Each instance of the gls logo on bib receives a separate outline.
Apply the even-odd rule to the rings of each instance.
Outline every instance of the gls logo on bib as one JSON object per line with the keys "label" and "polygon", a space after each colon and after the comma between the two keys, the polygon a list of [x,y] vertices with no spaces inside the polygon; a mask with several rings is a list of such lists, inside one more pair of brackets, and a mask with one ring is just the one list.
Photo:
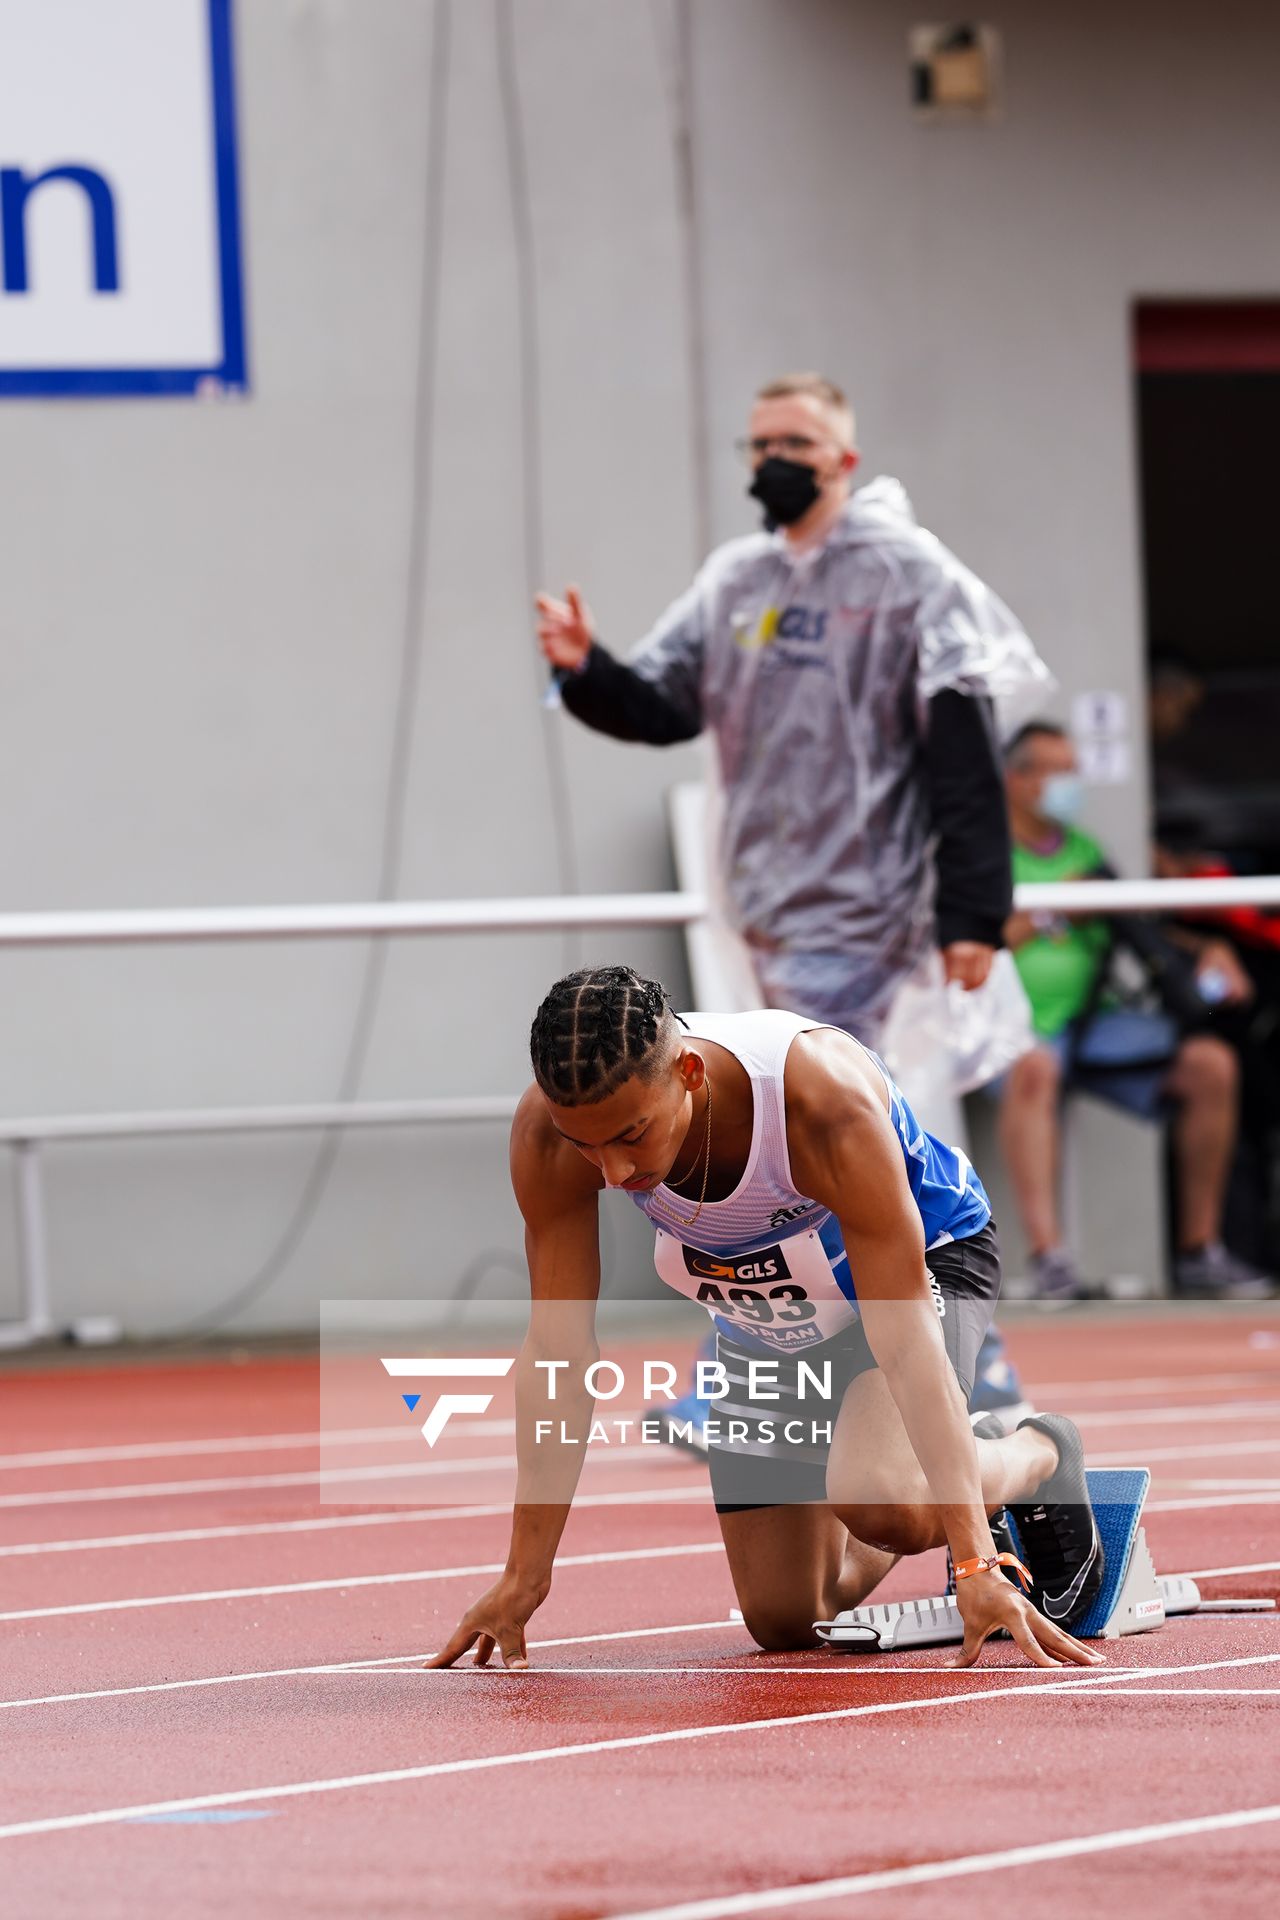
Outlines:
{"label": "gls logo on bib", "polygon": [[789,1280],[792,1273],[779,1244],[758,1249],[743,1257],[708,1254],[686,1245],[682,1247],[685,1266],[689,1274],[699,1279],[724,1284],[748,1284],[774,1280]]}

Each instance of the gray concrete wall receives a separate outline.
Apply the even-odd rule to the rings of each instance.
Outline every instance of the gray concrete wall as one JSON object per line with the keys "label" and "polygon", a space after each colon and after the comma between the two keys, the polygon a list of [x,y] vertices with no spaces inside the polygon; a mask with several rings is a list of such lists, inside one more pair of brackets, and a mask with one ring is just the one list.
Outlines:
{"label": "gray concrete wall", "polygon": [[[689,68],[705,393],[691,382],[688,266],[678,170],[680,12],[669,0],[515,0],[509,49],[524,136],[514,175],[500,23],[494,0],[454,0],[446,45],[429,0],[241,0],[238,42],[252,393],[244,403],[7,403],[4,414],[6,690],[0,897],[8,909],[369,898],[378,888],[406,644],[414,661],[399,894],[416,896],[656,887],[671,878],[660,795],[700,757],[622,749],[542,714],[525,606],[530,576],[582,579],[608,639],[625,644],[689,578],[704,504],[716,538],[751,524],[730,444],[758,376],[812,362],[846,379],[858,401],[867,469],[900,474],[924,518],[1019,609],[1069,693],[1101,684],[1140,699],[1140,593],[1128,321],[1137,294],[1273,294],[1279,16],[1262,6],[1004,4],[1007,111],[992,127],[919,127],[907,111],[905,35],[916,9],[885,0],[694,0]],[[353,945],[0,956],[4,1113],[332,1098],[342,1081],[369,954]],[[48,1170],[54,1283],[64,1313],[113,1310],[146,1329],[196,1316],[252,1277],[287,1230],[315,1163],[316,1142],[258,1141],[55,1149]],[[445,1287],[482,1254],[513,1263],[519,1241],[498,1128],[470,1135],[349,1140],[298,1249],[239,1325],[311,1325],[318,1297]],[[406,942],[391,949],[359,1089],[371,1098],[515,1090],[531,1006],[565,961],[620,954],[683,984],[675,937]],[[1131,1221],[1137,1259],[1154,1266],[1154,1158],[1144,1140],[1098,1171],[1099,1208]],[[1090,822],[1130,870],[1144,862],[1145,767],[1096,796]],[[432,151],[444,153],[440,250],[423,277]],[[11,1220],[0,1216],[0,1315],[15,1296]],[[436,326],[429,419],[415,399],[423,342]],[[624,1214],[615,1264],[634,1271],[643,1242]],[[711,453],[710,491],[700,502],[693,452],[698,429]],[[557,835],[556,782],[568,793],[569,845]],[[444,123],[428,108],[442,56]]]}

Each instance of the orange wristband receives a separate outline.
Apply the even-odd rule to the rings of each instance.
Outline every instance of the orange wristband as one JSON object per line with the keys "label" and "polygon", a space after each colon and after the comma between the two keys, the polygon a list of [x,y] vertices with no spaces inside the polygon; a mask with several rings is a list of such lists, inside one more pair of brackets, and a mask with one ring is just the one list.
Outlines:
{"label": "orange wristband", "polygon": [[982,1571],[995,1571],[1004,1566],[1010,1566],[1016,1571],[1024,1591],[1030,1591],[1031,1581],[1028,1569],[1009,1551],[987,1556],[976,1556],[954,1564],[954,1573],[957,1580],[969,1577]]}

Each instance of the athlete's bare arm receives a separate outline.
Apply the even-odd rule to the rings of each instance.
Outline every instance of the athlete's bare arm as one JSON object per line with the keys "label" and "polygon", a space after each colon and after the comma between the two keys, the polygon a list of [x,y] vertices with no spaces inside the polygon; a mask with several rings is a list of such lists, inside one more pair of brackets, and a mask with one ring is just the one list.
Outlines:
{"label": "athlete's bare arm", "polygon": [[[555,1132],[537,1088],[528,1090],[517,1111],[511,1135],[511,1178],[524,1220],[532,1299],[530,1325],[515,1368],[518,1476],[509,1556],[501,1578],[464,1616],[452,1638],[428,1666],[449,1666],[475,1644],[475,1664],[486,1665],[496,1645],[507,1668],[528,1665],[525,1624],[550,1591],[553,1563],[579,1476],[595,1400],[583,1387],[584,1372],[598,1356],[594,1330],[594,1306],[599,1290],[598,1196],[604,1184],[601,1174]],[[553,1414],[556,1437],[540,1445],[535,1442],[535,1422]],[[555,1403],[548,1405],[547,1373],[538,1362],[569,1362],[556,1372]],[[571,1443],[558,1442],[560,1421]]]}
{"label": "athlete's bare arm", "polygon": [[[828,1206],[840,1222],[868,1344],[885,1379],[928,1485],[955,1561],[994,1553],[972,1429],[961,1388],[948,1359],[929,1283],[922,1223],[909,1186],[883,1077],[859,1044],[833,1029],[819,1029],[798,1035],[789,1052],[785,1071],[788,1147],[797,1190]],[[1004,1626],[1036,1664],[1092,1663],[1094,1656],[1077,1641],[1040,1615],[1002,1574],[986,1574],[958,1583],[957,1601],[966,1624],[965,1654],[973,1657],[990,1632]]]}

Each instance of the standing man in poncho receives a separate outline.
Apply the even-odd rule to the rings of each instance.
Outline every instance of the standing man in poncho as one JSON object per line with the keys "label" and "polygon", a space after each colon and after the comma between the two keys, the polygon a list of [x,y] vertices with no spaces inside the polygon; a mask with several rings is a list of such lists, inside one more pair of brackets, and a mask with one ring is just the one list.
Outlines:
{"label": "standing man in poncho", "polygon": [[765,1001],[832,1022],[875,1046],[895,992],[933,944],[941,950],[946,977],[971,989],[986,980],[1011,904],[1009,839],[992,697],[1014,685],[1048,678],[1024,631],[1001,601],[915,520],[902,485],[885,477],[852,491],[858,460],[852,411],[841,390],[819,375],[801,373],[771,382],[757,394],[743,447],[767,530],[720,546],[624,664],[605,649],[576,587],[562,601],[539,597],[539,639],[571,713],[594,729],[627,741],[666,745],[713,733],[724,795],[721,871],[735,925],[749,947]]}

